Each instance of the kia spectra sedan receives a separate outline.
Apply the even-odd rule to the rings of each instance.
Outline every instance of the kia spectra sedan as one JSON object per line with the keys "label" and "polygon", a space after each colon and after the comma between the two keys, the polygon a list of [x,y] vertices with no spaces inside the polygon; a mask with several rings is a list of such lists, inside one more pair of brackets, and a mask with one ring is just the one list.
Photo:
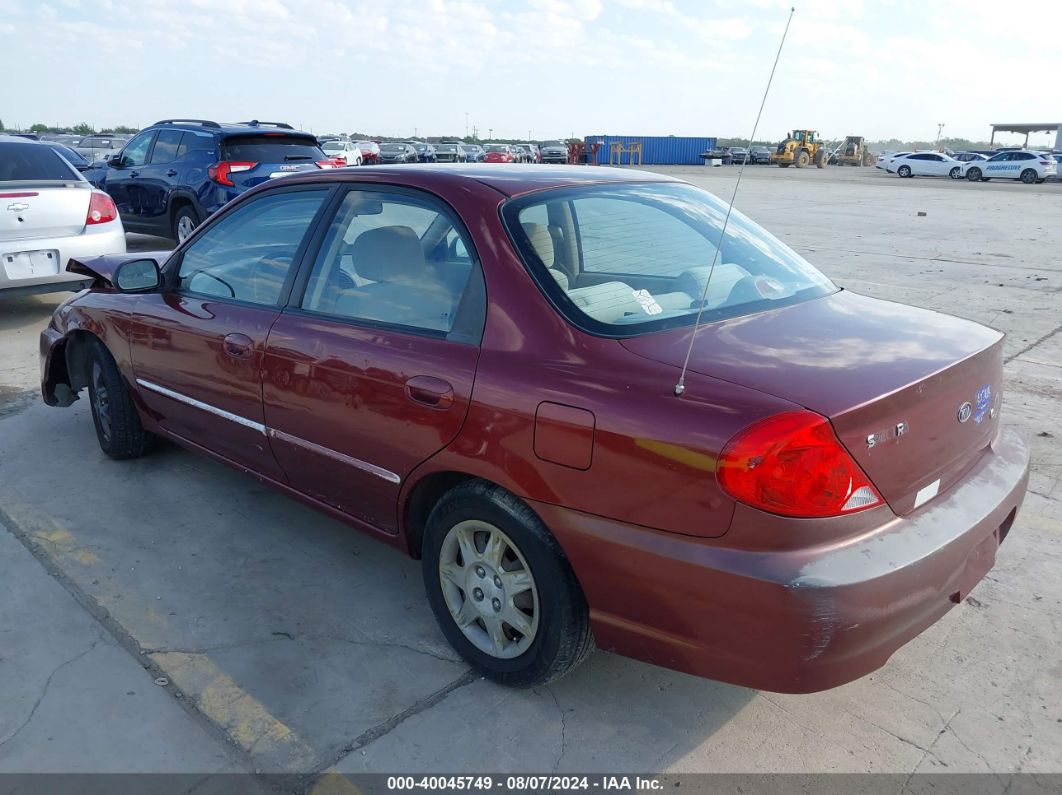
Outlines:
{"label": "kia spectra sedan", "polygon": [[514,686],[539,685],[572,669],[596,647],[693,674],[766,690],[804,693],[834,687],[872,671],[963,599],[991,567],[1025,495],[1029,459],[1021,440],[1001,427],[1003,334],[979,324],[842,290],[784,244],[735,210],[702,189],[663,176],[626,170],[458,165],[320,171],[267,182],[224,207],[168,256],[126,255],[70,263],[95,285],[59,307],[41,339],[43,395],[49,405],[68,406],[86,389],[99,444],[114,459],[143,456],[160,436],[233,466],[421,560],[428,602],[451,645],[483,675]]}

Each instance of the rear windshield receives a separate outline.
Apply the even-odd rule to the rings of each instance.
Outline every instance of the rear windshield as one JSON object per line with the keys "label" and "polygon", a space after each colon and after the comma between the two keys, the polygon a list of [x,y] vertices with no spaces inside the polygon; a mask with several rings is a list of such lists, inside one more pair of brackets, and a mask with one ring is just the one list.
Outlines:
{"label": "rear windshield", "polygon": [[79,153],[65,145],[53,142],[47,145],[73,165],[78,166],[87,166],[89,163],[87,159]]}
{"label": "rear windshield", "polygon": [[508,145],[494,145],[488,144],[485,148],[486,151],[491,152],[505,152],[509,149]]}
{"label": "rear windshield", "polygon": [[784,244],[736,210],[731,213],[724,237],[721,233],[727,205],[708,192],[687,184],[632,183],[619,186],[592,186],[544,191],[506,203],[503,212],[507,227],[523,259],[548,297],[572,323],[593,333],[624,337],[693,323],[703,299],[702,323],[749,314],[824,296],[837,290],[831,281]]}
{"label": "rear windshield", "polygon": [[321,158],[323,153],[313,140],[305,137],[281,135],[275,136],[261,135],[226,138],[222,143],[222,160],[276,163],[317,160]]}
{"label": "rear windshield", "polygon": [[78,172],[65,160],[48,145],[39,144],[0,142],[0,182],[17,181],[81,181]]}
{"label": "rear windshield", "polygon": [[449,153],[452,152],[456,152],[458,148],[456,145],[448,145],[445,144],[436,146],[436,151],[441,152],[445,152]]}
{"label": "rear windshield", "polygon": [[344,149],[344,143],[337,141],[330,141],[325,143],[322,148],[326,151],[336,151]]}

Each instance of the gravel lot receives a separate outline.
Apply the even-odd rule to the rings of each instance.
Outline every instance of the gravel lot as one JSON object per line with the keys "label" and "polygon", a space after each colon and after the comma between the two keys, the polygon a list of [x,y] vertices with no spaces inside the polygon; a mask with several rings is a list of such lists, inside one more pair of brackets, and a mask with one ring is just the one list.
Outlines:
{"label": "gravel lot", "polygon": [[[1031,492],[993,570],[967,601],[898,653],[882,671],[839,689],[811,696],[781,696],[701,680],[599,652],[572,676],[543,689],[513,692],[474,677],[447,646],[424,599],[418,564],[241,475],[170,445],[142,460],[117,464],[99,453],[85,400],[66,410],[47,409],[37,396],[37,336],[60,295],[0,303],[0,771],[265,771],[303,775],[301,788],[324,790],[311,776],[324,771],[551,772],[1062,772],[1062,458],[1057,445],[1062,436],[1062,185],[976,184],[929,178],[902,180],[874,169],[803,170],[751,167],[736,205],[802,253],[844,288],[968,317],[1008,332],[1004,422],[1019,430],[1033,451]],[[737,168],[665,169],[729,198]],[[131,237],[131,247],[155,249],[159,241]]]}

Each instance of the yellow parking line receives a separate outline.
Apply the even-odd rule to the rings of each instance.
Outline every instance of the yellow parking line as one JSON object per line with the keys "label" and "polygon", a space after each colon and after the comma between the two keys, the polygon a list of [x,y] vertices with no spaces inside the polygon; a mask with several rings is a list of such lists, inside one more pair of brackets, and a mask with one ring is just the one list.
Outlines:
{"label": "yellow parking line", "polygon": [[345,776],[335,772],[327,772],[318,777],[308,792],[308,795],[362,795],[362,791]]}
{"label": "yellow parking line", "polygon": [[[271,714],[265,706],[241,687],[204,653],[174,652],[157,652],[148,655],[167,678],[193,702],[200,711],[220,727],[234,742],[248,753],[290,772],[302,772],[316,763],[316,754],[291,728]],[[35,508],[7,498],[0,507],[0,519],[21,537],[28,539],[38,550],[75,581],[85,577],[86,573],[78,568],[102,565],[102,561],[59,522],[43,514]],[[172,643],[166,618],[149,604],[136,599],[136,593],[99,590],[89,594],[143,648],[157,648]],[[357,790],[333,790],[338,793]]]}
{"label": "yellow parking line", "polygon": [[205,654],[182,652],[159,652],[148,655],[168,676],[171,682],[180,690],[193,697],[197,708],[223,729],[233,741],[249,753],[279,760],[285,769],[295,771],[304,770],[314,762],[315,754],[289,727],[270,713],[263,704],[243,689]]}

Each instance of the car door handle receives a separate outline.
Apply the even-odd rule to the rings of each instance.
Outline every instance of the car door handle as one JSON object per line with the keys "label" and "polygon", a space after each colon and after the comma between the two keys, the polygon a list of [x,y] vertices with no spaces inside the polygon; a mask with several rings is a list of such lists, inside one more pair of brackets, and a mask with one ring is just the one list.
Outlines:
{"label": "car door handle", "polygon": [[253,354],[253,340],[245,334],[239,333],[232,333],[225,336],[223,340],[223,350],[229,356],[240,359],[249,359]]}
{"label": "car door handle", "polygon": [[448,409],[453,405],[454,397],[453,387],[447,381],[430,376],[419,375],[412,377],[405,382],[405,394],[410,401],[436,409],[444,410]]}
{"label": "car door handle", "polygon": [[140,175],[138,171],[131,171],[129,175],[132,179]]}
{"label": "car door handle", "polygon": [[178,171],[174,169],[171,169],[166,172],[167,177],[172,177],[177,176],[178,172]]}

